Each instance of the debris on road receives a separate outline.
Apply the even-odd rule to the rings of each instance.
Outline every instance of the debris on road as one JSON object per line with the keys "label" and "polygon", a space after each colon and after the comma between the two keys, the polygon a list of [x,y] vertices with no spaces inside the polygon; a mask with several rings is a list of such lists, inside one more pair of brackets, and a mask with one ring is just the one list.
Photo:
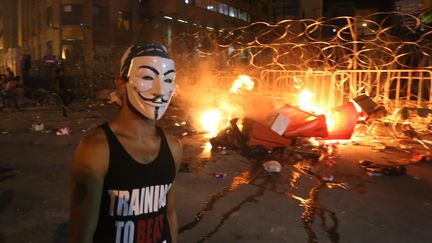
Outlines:
{"label": "debris on road", "polygon": [[284,137],[278,134],[272,130],[267,126],[251,119],[246,118],[243,122],[243,134],[248,138],[247,143],[248,147],[261,146],[267,149],[272,149],[278,147],[284,147],[292,144],[292,139]]}
{"label": "debris on road", "polygon": [[56,134],[61,136],[62,135],[70,135],[72,131],[69,127],[61,127],[63,128],[59,128],[56,133]]}
{"label": "debris on road", "polygon": [[388,165],[378,164],[368,160],[361,160],[360,162],[359,160],[359,165],[365,170],[367,175],[372,176],[379,176],[383,175],[394,176],[398,176],[406,174],[406,169],[404,166],[400,165]]}
{"label": "debris on road", "polygon": [[226,173],[217,173],[216,172],[215,177],[219,179],[223,179],[228,175]]}
{"label": "debris on road", "polygon": [[230,149],[239,149],[243,148],[246,144],[246,139],[242,133],[241,134],[240,130],[237,125],[238,118],[235,118],[230,121],[230,125],[229,126],[218,133],[217,136],[210,139],[210,142],[213,148],[216,148],[221,146]]}
{"label": "debris on road", "polygon": [[278,161],[274,160],[271,160],[264,163],[263,164],[264,169],[268,172],[273,173],[278,173],[282,170],[282,166]]}
{"label": "debris on road", "polygon": [[275,131],[277,133],[286,137],[324,137],[328,136],[328,133],[326,123],[326,119],[324,115],[315,115],[288,104],[286,104],[276,111],[277,114],[271,126],[271,130]]}
{"label": "debris on road", "polygon": [[45,128],[43,123],[38,123],[36,124],[32,124],[32,131],[39,132],[43,131]]}

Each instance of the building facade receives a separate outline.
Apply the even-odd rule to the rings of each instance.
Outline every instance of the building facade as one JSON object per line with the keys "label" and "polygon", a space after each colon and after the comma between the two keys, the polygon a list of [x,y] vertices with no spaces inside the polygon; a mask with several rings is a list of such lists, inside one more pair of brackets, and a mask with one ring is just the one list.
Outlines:
{"label": "building facade", "polygon": [[276,22],[287,19],[320,19],[323,15],[323,0],[272,0],[272,12],[271,14],[272,20]]}
{"label": "building facade", "polygon": [[11,68],[16,74],[20,74],[20,42],[20,33],[17,31],[20,23],[18,22],[19,18],[17,17],[18,13],[18,2],[13,0],[4,0],[0,2],[0,73],[4,73],[7,67]]}
{"label": "building facade", "polygon": [[[139,41],[161,41],[170,49],[176,49],[176,37],[185,32],[190,32],[205,29],[217,31],[226,28],[246,25],[251,22],[258,21],[267,21],[270,13],[270,0],[125,0],[121,1],[115,0],[2,0],[0,14],[0,63],[2,69],[8,66],[12,66],[16,73],[25,72],[37,69],[52,68],[61,65],[69,64],[85,74],[90,74],[98,68],[103,68],[104,62],[108,62],[110,67],[118,66],[120,55],[129,44]],[[14,65],[12,59],[4,53],[10,53],[15,58]],[[115,68],[107,71],[116,74]]]}

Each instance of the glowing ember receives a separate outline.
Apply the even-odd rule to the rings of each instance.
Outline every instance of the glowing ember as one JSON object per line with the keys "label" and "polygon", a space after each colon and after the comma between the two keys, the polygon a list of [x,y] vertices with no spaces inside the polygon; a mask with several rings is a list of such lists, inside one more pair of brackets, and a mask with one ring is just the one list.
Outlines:
{"label": "glowing ember", "polygon": [[238,93],[240,89],[252,90],[254,86],[254,83],[248,75],[239,75],[238,77],[233,83],[230,90],[230,93],[234,93],[236,94]]}
{"label": "glowing ember", "polygon": [[201,124],[204,130],[208,133],[208,137],[212,137],[216,135],[220,127],[222,116],[221,112],[217,109],[216,108],[209,110],[205,111],[203,115],[201,117]]}

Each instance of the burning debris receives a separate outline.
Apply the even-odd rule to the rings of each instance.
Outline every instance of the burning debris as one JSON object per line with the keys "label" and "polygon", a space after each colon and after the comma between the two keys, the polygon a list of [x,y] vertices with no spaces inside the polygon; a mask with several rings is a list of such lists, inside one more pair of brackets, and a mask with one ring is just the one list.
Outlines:
{"label": "burning debris", "polygon": [[230,149],[240,149],[244,147],[245,145],[246,140],[244,136],[240,131],[240,130],[237,125],[238,118],[235,118],[230,121],[230,126],[224,129],[217,134],[217,136],[210,139],[210,144],[211,142],[212,147],[216,148],[218,147],[222,147]]}

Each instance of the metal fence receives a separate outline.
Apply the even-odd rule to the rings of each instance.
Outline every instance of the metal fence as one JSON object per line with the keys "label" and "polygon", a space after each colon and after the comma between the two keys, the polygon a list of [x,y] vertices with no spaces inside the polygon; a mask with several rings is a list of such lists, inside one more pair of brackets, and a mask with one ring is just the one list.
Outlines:
{"label": "metal fence", "polygon": [[304,71],[278,70],[263,70],[256,85],[256,91],[261,94],[267,96],[280,97],[284,98],[287,102],[296,103],[295,96],[301,89],[307,89],[314,94],[314,103],[324,109],[335,107],[344,103],[350,99],[363,94],[368,95],[392,109],[404,106],[411,106],[431,108],[432,104],[432,70],[338,70],[333,72],[329,71],[316,71],[312,70]]}

